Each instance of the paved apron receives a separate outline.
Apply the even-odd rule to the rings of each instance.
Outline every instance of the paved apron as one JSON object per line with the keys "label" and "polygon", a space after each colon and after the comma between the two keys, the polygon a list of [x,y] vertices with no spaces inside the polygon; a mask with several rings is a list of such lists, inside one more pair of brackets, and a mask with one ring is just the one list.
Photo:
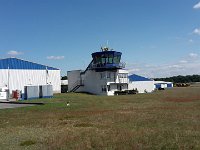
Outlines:
{"label": "paved apron", "polygon": [[35,106],[32,104],[18,104],[4,103],[0,103],[0,109],[13,108],[25,107],[30,106]]}

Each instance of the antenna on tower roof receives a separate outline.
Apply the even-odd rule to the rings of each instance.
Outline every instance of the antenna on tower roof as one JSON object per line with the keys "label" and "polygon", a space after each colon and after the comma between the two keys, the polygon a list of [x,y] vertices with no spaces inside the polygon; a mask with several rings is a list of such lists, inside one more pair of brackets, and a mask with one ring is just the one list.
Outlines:
{"label": "antenna on tower roof", "polygon": [[[110,50],[109,47],[109,41],[107,39],[106,44],[107,45],[103,47],[102,45],[101,47],[101,51],[109,51]],[[112,48],[111,50],[113,50]]]}
{"label": "antenna on tower roof", "polygon": [[109,41],[107,39],[107,43],[106,44],[108,48],[109,46]]}

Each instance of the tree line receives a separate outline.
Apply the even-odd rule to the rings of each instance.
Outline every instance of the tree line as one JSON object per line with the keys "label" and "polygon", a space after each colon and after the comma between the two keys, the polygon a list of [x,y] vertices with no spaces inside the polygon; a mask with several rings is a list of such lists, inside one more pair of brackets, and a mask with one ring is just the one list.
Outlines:
{"label": "tree line", "polygon": [[153,80],[158,81],[163,81],[177,83],[187,83],[196,82],[200,82],[200,75],[188,75],[184,76],[181,75],[177,76],[163,78],[156,78]]}
{"label": "tree line", "polygon": [[62,75],[61,80],[68,80],[68,77],[67,76],[63,76]]}
{"label": "tree line", "polygon": [[[184,76],[181,75],[177,76],[162,78],[156,78],[153,80],[158,81],[163,81],[177,83],[189,83],[196,82],[200,82],[200,75],[188,75]],[[67,76],[63,76],[62,75],[61,80],[67,80],[68,78]]]}

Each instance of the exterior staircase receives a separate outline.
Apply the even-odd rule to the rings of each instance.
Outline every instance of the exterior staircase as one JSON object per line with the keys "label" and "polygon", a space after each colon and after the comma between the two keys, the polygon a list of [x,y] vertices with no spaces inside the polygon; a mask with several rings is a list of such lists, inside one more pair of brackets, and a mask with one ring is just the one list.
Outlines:
{"label": "exterior staircase", "polygon": [[84,80],[77,80],[74,84],[72,90],[71,88],[70,92],[76,92],[76,91],[79,87],[84,86],[83,81]]}

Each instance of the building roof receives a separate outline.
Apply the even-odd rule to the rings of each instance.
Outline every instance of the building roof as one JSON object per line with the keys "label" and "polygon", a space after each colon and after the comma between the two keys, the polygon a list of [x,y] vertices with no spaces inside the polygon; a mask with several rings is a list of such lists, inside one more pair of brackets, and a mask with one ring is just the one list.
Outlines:
{"label": "building roof", "polygon": [[148,78],[144,77],[134,74],[133,74],[129,76],[129,81],[154,81]]}
{"label": "building roof", "polygon": [[173,84],[173,82],[160,81],[154,81],[154,84]]}
{"label": "building roof", "polygon": [[115,56],[118,55],[120,55],[121,57],[122,53],[121,52],[113,51],[103,51],[99,52],[96,52],[92,53],[92,57],[106,55],[107,54],[111,54]]}
{"label": "building roof", "polygon": [[23,69],[38,70],[60,70],[56,68],[55,68],[40,64],[24,60],[16,58],[6,58],[4,59],[0,59],[0,69]]}

